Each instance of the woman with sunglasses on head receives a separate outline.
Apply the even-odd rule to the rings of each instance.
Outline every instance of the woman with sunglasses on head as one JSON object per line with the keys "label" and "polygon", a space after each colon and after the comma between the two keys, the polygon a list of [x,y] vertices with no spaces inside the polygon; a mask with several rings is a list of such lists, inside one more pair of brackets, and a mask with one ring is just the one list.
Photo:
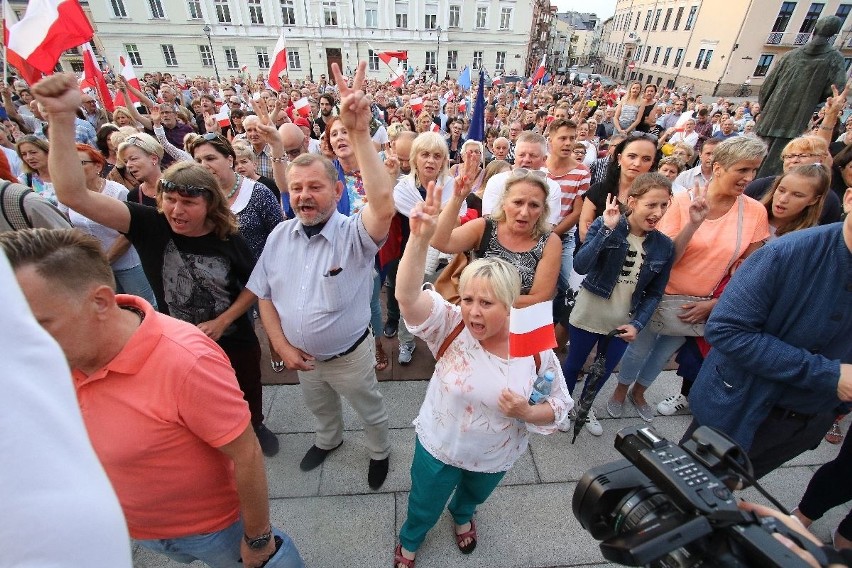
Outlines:
{"label": "woman with sunglasses on head", "polygon": [[[60,76],[49,85],[55,91],[64,90],[49,100],[51,107],[51,133],[57,152],[51,159],[51,169],[63,172],[56,194],[65,205],[95,222],[124,234],[138,251],[143,268],[162,312],[195,325],[219,344],[229,358],[251,413],[253,426],[265,455],[274,455],[278,449],[278,440],[263,424],[259,342],[246,312],[257,300],[256,296],[244,287],[254,266],[254,255],[238,231],[236,220],[214,176],[202,166],[189,162],[181,162],[170,167],[156,185],[156,209],[129,200],[125,202],[86,189],[85,174],[76,151],[72,115],[80,103],[80,94],[73,76]],[[131,136],[122,145],[118,153],[140,150]]]}
{"label": "woman with sunglasses on head", "polygon": [[58,205],[48,164],[49,150],[49,144],[47,140],[33,135],[27,135],[18,139],[16,150],[23,164],[24,173],[19,178],[19,182],[33,189],[34,192],[54,205]]}
{"label": "woman with sunglasses on head", "polygon": [[117,156],[124,164],[126,171],[138,181],[138,186],[128,192],[128,201],[134,202],[151,207],[157,207],[158,182],[161,176],[161,161],[164,154],[164,148],[152,136],[142,133],[137,133],[126,137],[118,147]]}
{"label": "woman with sunglasses on head", "polygon": [[626,208],[628,194],[634,180],[640,175],[652,170],[655,162],[657,153],[656,138],[648,134],[636,133],[619,143],[614,150],[603,182],[592,184],[585,196],[578,225],[578,236],[580,244],[585,241],[587,231],[594,219],[601,215],[606,207],[607,196],[616,196],[623,213]]}

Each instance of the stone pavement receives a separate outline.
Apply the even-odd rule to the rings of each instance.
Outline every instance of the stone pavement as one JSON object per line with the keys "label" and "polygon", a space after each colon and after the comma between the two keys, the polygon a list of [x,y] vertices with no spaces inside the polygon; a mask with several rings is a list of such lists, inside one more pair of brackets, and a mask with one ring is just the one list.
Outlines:
{"label": "stone pavement", "polygon": [[[392,447],[390,474],[382,489],[373,493],[366,482],[368,460],[361,426],[353,411],[344,403],[346,431],[343,446],[328,457],[324,465],[309,473],[300,472],[298,463],[313,441],[313,418],[304,407],[298,385],[264,386],[267,425],[280,437],[281,452],[267,461],[273,523],[291,535],[309,568],[390,568],[397,534],[405,518],[414,436],[411,421],[417,414],[427,386],[427,381],[391,381],[380,384],[389,409]],[[611,447],[618,429],[642,422],[628,402],[623,419],[608,419],[604,406],[616,382],[610,379],[594,404],[605,433],[597,439],[584,430],[572,446],[569,434],[532,435],[529,448],[478,512],[479,547],[469,556],[463,556],[455,546],[450,518],[446,513],[427,537],[417,557],[417,568],[534,568],[580,566],[608,566],[595,541],[580,526],[570,508],[576,483],[587,469],[622,457]],[[788,508],[796,505],[817,466],[834,458],[840,447],[823,443],[814,451],[808,452],[764,478],[764,487]],[[691,420],[688,415],[655,418],[653,425],[665,437],[677,441]],[[648,400],[654,404],[679,388],[679,378],[667,371],[649,389]],[[815,534],[827,541],[849,507],[835,509],[814,525]],[[142,550],[134,550],[136,568],[174,568],[182,566]],[[766,502],[755,490],[747,490],[742,496],[756,502]]]}

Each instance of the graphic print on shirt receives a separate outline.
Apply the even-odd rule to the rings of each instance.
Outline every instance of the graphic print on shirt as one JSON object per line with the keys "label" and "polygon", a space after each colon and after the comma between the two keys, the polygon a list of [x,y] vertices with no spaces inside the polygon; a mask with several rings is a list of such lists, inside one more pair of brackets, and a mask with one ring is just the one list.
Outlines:
{"label": "graphic print on shirt", "polygon": [[645,260],[645,252],[640,253],[628,239],[628,250],[619,276],[618,283],[632,286],[634,289],[638,281],[638,277],[641,267]]}
{"label": "graphic print on shirt", "polygon": [[[229,261],[225,257],[192,254],[179,251],[171,239],[166,246],[163,255],[163,278],[164,296],[171,316],[193,324],[197,324],[212,320],[225,311],[231,304],[228,288]],[[234,331],[235,327],[232,323],[222,335],[228,335]]]}

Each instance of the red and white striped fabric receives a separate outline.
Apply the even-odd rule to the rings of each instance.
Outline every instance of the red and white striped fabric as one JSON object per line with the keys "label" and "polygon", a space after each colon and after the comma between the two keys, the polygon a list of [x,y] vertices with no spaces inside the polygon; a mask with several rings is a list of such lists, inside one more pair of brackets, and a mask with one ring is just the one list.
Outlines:
{"label": "red and white striped fabric", "polygon": [[310,114],[311,109],[309,99],[306,97],[302,97],[293,103],[293,106],[300,116],[307,118]]}
{"label": "red and white striped fabric", "polygon": [[24,17],[8,31],[7,48],[22,58],[29,65],[46,74],[51,74],[63,52],[71,48],[79,46],[91,40],[94,32],[90,23],[77,0],[30,0]]}
{"label": "red and white striped fabric", "polygon": [[441,132],[441,129],[439,125],[434,123],[433,122],[431,128],[430,126],[430,131],[438,133]]}
{"label": "red and white striped fabric", "polygon": [[407,51],[401,50],[397,51],[389,51],[375,52],[376,56],[380,59],[387,64],[389,64],[391,60],[395,58],[401,61],[408,59]]}
{"label": "red and white striped fabric", "polygon": [[268,84],[276,91],[281,91],[281,86],[279,77],[281,73],[287,70],[287,54],[285,41],[282,32],[277,41],[274,51],[269,73]]}
{"label": "red and white striped fabric", "polygon": [[466,111],[466,98],[463,97],[459,100],[458,105],[458,109],[460,113],[465,113]]}
{"label": "red and white striped fabric", "polygon": [[[31,85],[38,81],[43,75],[43,73],[25,61],[26,60],[12,49],[7,47],[6,54],[8,63],[17,69],[20,75],[27,83]],[[8,2],[4,1],[3,6],[4,45],[9,46],[10,29],[18,23],[18,19],[15,13],[11,8]]]}
{"label": "red and white striped fabric", "polygon": [[84,72],[82,80],[80,84],[81,89],[89,87],[95,90],[104,108],[109,112],[114,112],[114,102],[105,80],[104,76],[97,62],[93,51],[89,43],[83,44],[83,54]]}
{"label": "red and white striped fabric", "polygon": [[557,346],[553,321],[552,302],[546,301],[524,308],[511,308],[510,314],[509,333],[509,357],[526,357]]}
{"label": "red and white striped fabric", "polygon": [[419,113],[423,108],[423,97],[414,97],[409,100],[409,105],[413,111]]}
{"label": "red and white striped fabric", "polygon": [[217,113],[215,117],[220,128],[228,128],[231,124],[229,114],[229,109],[227,105],[222,105],[220,109]]}
{"label": "red and white striped fabric", "polygon": [[[130,85],[136,89],[141,90],[141,85],[136,75],[132,65],[126,55],[123,54],[118,56],[120,74],[126,81]],[[132,93],[128,91],[130,101],[125,100],[124,94],[119,91],[116,94],[114,100],[116,106],[121,106],[128,107],[132,104],[140,103],[139,99]]]}

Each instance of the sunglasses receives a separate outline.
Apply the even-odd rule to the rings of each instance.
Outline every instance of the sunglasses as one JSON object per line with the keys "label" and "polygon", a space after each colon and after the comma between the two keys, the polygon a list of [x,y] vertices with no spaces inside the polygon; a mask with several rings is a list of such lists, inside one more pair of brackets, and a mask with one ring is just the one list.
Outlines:
{"label": "sunglasses", "polygon": [[626,139],[627,141],[642,140],[647,140],[652,142],[656,144],[658,141],[658,137],[652,134],[643,132],[637,132],[635,131],[629,134]]}
{"label": "sunglasses", "polygon": [[163,192],[177,192],[182,197],[188,197],[190,198],[197,197],[211,193],[209,189],[201,186],[185,185],[181,185],[165,179],[159,180],[160,187]]}
{"label": "sunglasses", "polygon": [[532,169],[522,168],[515,168],[512,172],[507,181],[513,181],[529,177],[534,177],[542,180],[546,179],[547,175],[544,171]]}
{"label": "sunglasses", "polygon": [[217,133],[209,132],[202,136],[203,140],[208,141],[223,141],[228,142],[222,135]]}

